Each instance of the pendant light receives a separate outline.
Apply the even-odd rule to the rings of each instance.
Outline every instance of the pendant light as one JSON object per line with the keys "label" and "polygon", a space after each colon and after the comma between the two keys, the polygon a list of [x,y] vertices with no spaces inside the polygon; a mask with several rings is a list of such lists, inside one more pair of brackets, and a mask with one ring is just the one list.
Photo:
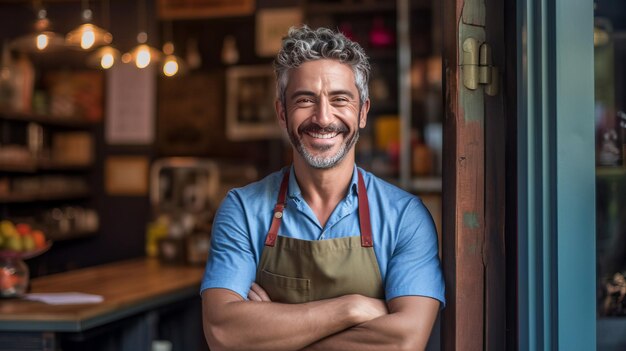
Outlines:
{"label": "pendant light", "polygon": [[21,52],[37,52],[58,50],[64,47],[64,41],[62,36],[50,30],[50,23],[47,17],[47,11],[43,7],[40,1],[35,1],[34,6],[37,15],[37,19],[34,26],[35,30],[34,32],[17,38],[10,44],[11,48]]}
{"label": "pendant light", "polygon": [[133,61],[138,68],[142,69],[147,67],[152,63],[159,60],[161,56],[161,54],[159,50],[147,44],[148,36],[146,29],[146,17],[145,0],[138,0],[138,15],[139,31],[137,38],[138,45],[122,57],[122,61],[126,63]]}
{"label": "pendant light", "polygon": [[[119,60],[121,55],[120,51],[111,45],[107,45],[99,48],[87,58],[87,64],[93,67],[98,67],[104,69],[109,69]],[[102,7],[103,19],[103,24],[106,28],[109,24],[110,13],[109,2],[108,0],[104,0]]]}
{"label": "pendant light", "polygon": [[223,43],[221,55],[222,62],[225,64],[230,65],[237,63],[239,59],[239,53],[234,36],[229,35],[224,38]]}
{"label": "pendant light", "polygon": [[87,61],[88,65],[94,67],[98,67],[104,69],[108,69],[112,67],[120,58],[120,51],[109,45],[100,48],[96,50],[93,54],[88,57]]}
{"label": "pendant light", "polygon": [[190,69],[195,69],[199,68],[202,64],[202,57],[199,51],[198,44],[198,40],[195,38],[189,38],[187,41],[186,54],[187,60],[187,64]]}
{"label": "pendant light", "polygon": [[97,26],[92,23],[93,14],[91,9],[90,9],[88,0],[82,0],[82,19],[84,23],[75,29],[69,32],[66,37],[66,42],[68,46],[75,48],[79,48],[83,50],[90,50],[99,46],[110,44],[112,40],[112,35],[106,30]]}
{"label": "pendant light", "polygon": [[163,25],[165,26],[164,35],[166,41],[163,45],[163,53],[167,56],[163,59],[162,70],[163,74],[168,77],[171,77],[177,74],[182,73],[186,70],[185,64],[183,60],[179,57],[174,54],[175,48],[173,41],[173,35],[172,24],[169,20]]}

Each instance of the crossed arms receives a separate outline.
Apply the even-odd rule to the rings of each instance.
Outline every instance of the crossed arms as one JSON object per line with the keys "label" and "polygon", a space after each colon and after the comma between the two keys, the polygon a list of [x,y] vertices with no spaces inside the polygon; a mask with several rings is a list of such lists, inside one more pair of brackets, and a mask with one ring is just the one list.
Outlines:
{"label": "crossed arms", "polygon": [[202,294],[204,327],[205,336],[212,351],[231,350],[270,350],[274,351],[289,350],[364,350],[424,350],[439,308],[439,302],[433,298],[418,296],[405,296],[392,299],[386,305],[384,301],[359,295],[347,295],[335,298],[299,304],[286,304],[271,302],[266,293],[258,285],[253,284],[249,296],[250,300],[244,300],[239,294],[227,289],[213,288],[204,290]]}

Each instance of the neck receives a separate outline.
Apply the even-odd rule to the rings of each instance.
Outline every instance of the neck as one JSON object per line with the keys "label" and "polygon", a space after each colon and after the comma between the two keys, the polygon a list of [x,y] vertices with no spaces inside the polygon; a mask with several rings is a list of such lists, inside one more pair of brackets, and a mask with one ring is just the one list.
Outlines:
{"label": "neck", "polygon": [[294,155],[294,167],[296,178],[304,199],[316,215],[323,228],[328,218],[337,205],[347,194],[352,177],[354,168],[354,152],[348,154],[339,164],[332,168],[328,169],[317,169],[312,167],[298,155]]}

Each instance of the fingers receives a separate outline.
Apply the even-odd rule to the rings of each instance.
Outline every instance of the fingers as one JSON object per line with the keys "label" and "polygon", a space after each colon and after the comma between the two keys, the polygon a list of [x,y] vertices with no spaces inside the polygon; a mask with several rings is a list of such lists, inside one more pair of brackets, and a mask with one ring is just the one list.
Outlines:
{"label": "fingers", "polygon": [[259,301],[271,302],[271,300],[269,296],[266,292],[261,286],[254,282],[250,288],[250,292],[252,292],[261,300]]}
{"label": "fingers", "polygon": [[248,293],[248,299],[251,301],[261,302],[263,301],[259,295],[255,292],[252,290],[251,289]]}

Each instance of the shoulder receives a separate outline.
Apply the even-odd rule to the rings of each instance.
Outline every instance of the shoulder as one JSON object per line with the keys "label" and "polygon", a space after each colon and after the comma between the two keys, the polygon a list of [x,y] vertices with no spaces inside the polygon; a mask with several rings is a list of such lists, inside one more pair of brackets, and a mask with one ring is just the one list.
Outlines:
{"label": "shoulder", "polygon": [[423,206],[419,197],[383,179],[382,179],[371,173],[359,168],[359,171],[363,174],[363,178],[367,189],[368,196],[371,202],[373,200],[382,201],[386,204],[394,204],[393,208],[400,207],[410,206],[415,207],[419,207]]}
{"label": "shoulder", "polygon": [[420,226],[425,223],[432,222],[431,214],[418,196],[402,189],[395,185],[378,177],[371,173],[358,169],[362,172],[367,191],[371,214],[387,221],[394,221],[400,225]]}

